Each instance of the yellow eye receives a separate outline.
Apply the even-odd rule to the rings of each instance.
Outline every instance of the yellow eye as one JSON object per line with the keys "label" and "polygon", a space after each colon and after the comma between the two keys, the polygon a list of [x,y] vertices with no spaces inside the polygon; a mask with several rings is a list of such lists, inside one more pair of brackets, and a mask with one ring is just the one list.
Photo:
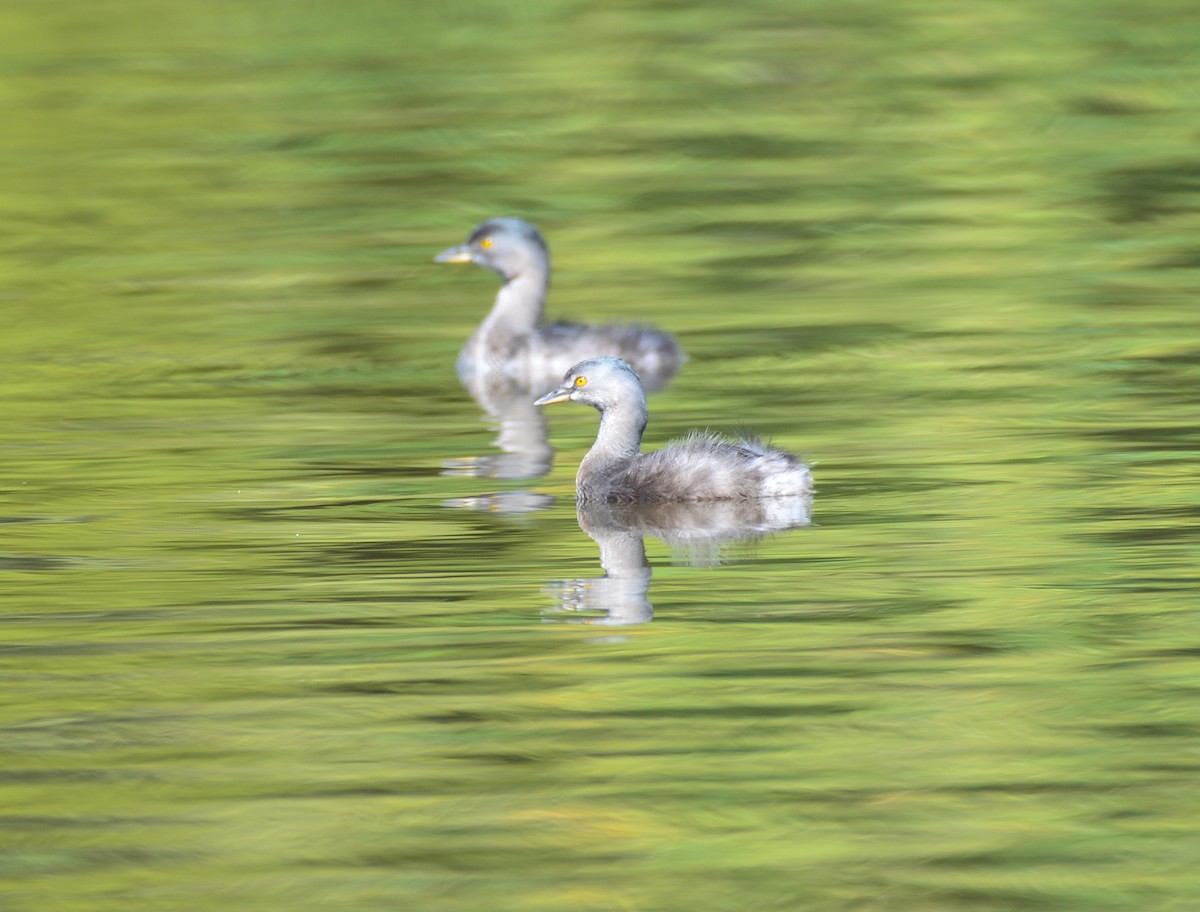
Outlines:
{"label": "yellow eye", "polygon": [[480,246],[485,250],[489,249],[493,246],[494,242],[490,237],[484,237],[480,242]]}
{"label": "yellow eye", "polygon": [[582,387],[586,385],[588,381],[586,377],[582,376],[578,376],[575,380],[575,387]]}

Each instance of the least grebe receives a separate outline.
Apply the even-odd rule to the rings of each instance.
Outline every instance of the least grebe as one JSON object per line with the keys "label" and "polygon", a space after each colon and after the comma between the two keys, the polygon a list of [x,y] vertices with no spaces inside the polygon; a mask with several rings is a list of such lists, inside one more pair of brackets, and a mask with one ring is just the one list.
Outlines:
{"label": "least grebe", "polygon": [[563,322],[541,324],[550,277],[550,259],[545,241],[533,225],[519,218],[497,217],[477,225],[465,243],[440,253],[434,260],[447,263],[472,263],[498,273],[504,281],[490,313],[472,334],[458,356],[457,368],[464,381],[477,376],[500,375],[525,384],[531,389],[542,388],[562,375],[570,366],[588,357],[607,355],[620,356],[636,366],[650,390],[663,386],[677,371],[684,357],[676,341],[670,334],[640,326],[589,326]]}
{"label": "least grebe", "polygon": [[695,431],[661,450],[642,454],[639,447],[647,421],[646,399],[638,375],[630,365],[619,358],[607,357],[585,360],[568,370],[560,386],[535,401],[540,405],[572,400],[595,407],[602,416],[595,443],[581,462],[576,481],[578,501],[615,503],[744,500],[760,498],[805,496],[813,490],[809,467],[794,455],[750,437],[731,441],[705,431]]}

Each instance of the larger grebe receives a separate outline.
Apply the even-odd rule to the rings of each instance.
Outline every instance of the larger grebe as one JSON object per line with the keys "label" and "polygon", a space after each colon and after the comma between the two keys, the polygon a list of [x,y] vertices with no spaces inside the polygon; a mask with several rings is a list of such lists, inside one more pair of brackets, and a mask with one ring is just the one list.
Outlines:
{"label": "larger grebe", "polygon": [[498,375],[536,390],[554,382],[572,365],[588,357],[607,355],[618,356],[633,364],[644,378],[647,390],[663,386],[677,371],[684,357],[673,336],[651,328],[625,325],[590,326],[563,322],[541,323],[550,277],[550,261],[546,243],[533,225],[515,217],[492,218],[476,227],[464,244],[444,251],[435,258],[438,263],[472,263],[497,272],[504,281],[490,313],[471,335],[458,356],[457,371],[465,383],[473,377]]}

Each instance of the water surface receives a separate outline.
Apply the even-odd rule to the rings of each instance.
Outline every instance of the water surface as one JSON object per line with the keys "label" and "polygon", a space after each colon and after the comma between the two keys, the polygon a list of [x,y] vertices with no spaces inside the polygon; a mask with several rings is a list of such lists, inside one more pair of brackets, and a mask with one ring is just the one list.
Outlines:
{"label": "water surface", "polygon": [[[1199,902],[1196,780],[1200,761],[1197,589],[1200,173],[1196,11],[1185,3],[755,3],[723,6],[527,4],[84,4],[68,0],[0,11],[4,185],[0,534],[0,905],[12,910],[862,910],[1193,909]],[[537,221],[555,256],[552,316],[650,321],[677,333],[690,358],[674,384],[651,397],[650,447],[696,426],[751,427],[816,463],[811,525],[735,541],[692,541],[575,515],[572,471],[594,435],[595,413],[565,405],[548,416],[554,466],[544,477],[497,477],[497,428],[454,377],[454,355],[495,294],[494,276],[433,265],[431,257],[498,212]]]}

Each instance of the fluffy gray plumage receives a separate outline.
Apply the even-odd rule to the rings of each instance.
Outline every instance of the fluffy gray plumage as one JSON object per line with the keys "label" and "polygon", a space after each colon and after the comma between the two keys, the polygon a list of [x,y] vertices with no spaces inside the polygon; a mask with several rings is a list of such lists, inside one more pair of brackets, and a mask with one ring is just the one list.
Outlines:
{"label": "fluffy gray plumage", "polygon": [[536,401],[539,406],[570,399],[598,409],[601,419],[596,441],[582,461],[575,481],[579,502],[632,503],[636,502],[735,501],[776,497],[801,496],[811,493],[812,481],[808,467],[794,455],[753,438],[730,440],[705,431],[696,431],[658,451],[642,454],[639,447],[647,421],[645,396],[638,375],[630,365],[617,357],[592,358],[575,365],[566,373],[560,386]]}
{"label": "fluffy gray plumage", "polygon": [[461,349],[457,364],[459,375],[465,380],[478,375],[500,375],[534,390],[552,383],[572,365],[588,357],[614,354],[633,364],[642,375],[649,390],[661,387],[676,373],[684,357],[674,337],[661,331],[634,325],[590,326],[564,322],[541,324],[550,277],[550,259],[544,239],[533,225],[515,217],[492,218],[476,227],[464,244],[444,251],[435,258],[438,262],[472,263],[496,272],[504,281],[492,309]]}

